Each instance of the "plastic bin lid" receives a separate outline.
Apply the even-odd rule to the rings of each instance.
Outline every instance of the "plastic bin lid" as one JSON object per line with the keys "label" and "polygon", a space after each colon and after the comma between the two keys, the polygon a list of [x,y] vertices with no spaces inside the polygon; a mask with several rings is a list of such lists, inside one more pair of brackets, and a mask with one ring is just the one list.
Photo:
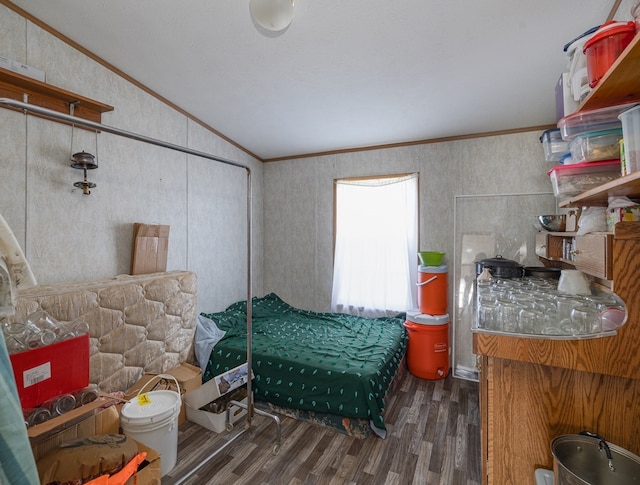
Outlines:
{"label": "plastic bin lid", "polygon": [[429,325],[441,325],[445,324],[450,323],[449,314],[435,315],[426,314],[422,314],[419,310],[411,310],[406,312],[406,317],[407,321],[418,324]]}
{"label": "plastic bin lid", "polygon": [[593,27],[578,36],[569,42],[563,47],[563,51],[567,53],[570,49],[572,50],[576,48],[579,44],[587,41],[589,36],[595,33],[602,26],[598,25],[598,26]]}
{"label": "plastic bin lid", "polygon": [[551,175],[554,172],[568,172],[564,174],[569,175],[576,174],[582,172],[599,171],[601,170],[587,170],[590,169],[605,169],[609,167],[613,167],[616,165],[620,165],[620,159],[616,159],[614,160],[600,161],[590,162],[586,162],[574,164],[564,165],[558,165],[551,168],[547,173],[547,175]]}
{"label": "plastic bin lid", "polygon": [[607,37],[618,34],[623,33],[635,32],[635,21],[611,21],[602,25],[598,30],[585,44],[582,51],[585,52],[595,43]]}
{"label": "plastic bin lid", "polygon": [[429,266],[419,265],[418,270],[419,272],[424,273],[447,273],[448,269],[446,265],[434,266]]}
{"label": "plastic bin lid", "polygon": [[639,109],[640,109],[640,104],[636,104],[636,105],[622,112],[618,117],[622,122],[624,116],[631,114],[630,113]]}
{"label": "plastic bin lid", "polygon": [[626,103],[590,110],[579,111],[568,115],[560,119],[557,125],[561,130],[564,140],[569,141],[579,134],[606,129],[612,129],[620,126],[618,116],[623,112],[637,104],[637,103]]}
{"label": "plastic bin lid", "polygon": [[543,132],[539,139],[541,143],[547,140],[550,140],[555,138],[551,136],[554,135],[556,140],[561,140],[560,129],[558,128],[554,128],[552,129],[548,129]]}
{"label": "plastic bin lid", "polygon": [[584,133],[577,135],[572,142],[572,143],[577,140],[599,136],[613,134],[622,134],[622,127],[616,128],[596,131]]}
{"label": "plastic bin lid", "polygon": [[146,401],[139,402],[139,395],[125,403],[121,410],[121,421],[134,424],[151,423],[162,421],[178,414],[181,406],[181,395],[174,391],[162,390],[146,392]]}

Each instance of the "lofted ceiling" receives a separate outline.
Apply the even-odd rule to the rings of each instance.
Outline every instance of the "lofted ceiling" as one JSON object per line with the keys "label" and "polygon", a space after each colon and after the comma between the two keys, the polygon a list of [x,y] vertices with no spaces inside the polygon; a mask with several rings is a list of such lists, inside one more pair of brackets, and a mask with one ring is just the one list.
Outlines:
{"label": "lofted ceiling", "polygon": [[267,33],[254,25],[249,14],[249,0],[12,0],[14,4],[198,119],[259,158],[265,160],[337,150],[409,142],[553,124],[555,120],[554,85],[568,62],[562,46],[581,33],[606,21],[616,0],[295,0],[295,17],[289,28],[280,34]]}

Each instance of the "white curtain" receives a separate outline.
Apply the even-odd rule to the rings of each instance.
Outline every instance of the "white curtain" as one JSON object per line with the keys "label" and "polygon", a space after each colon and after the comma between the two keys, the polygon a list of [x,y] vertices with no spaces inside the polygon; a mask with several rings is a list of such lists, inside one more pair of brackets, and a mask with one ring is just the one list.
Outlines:
{"label": "white curtain", "polygon": [[345,312],[370,317],[388,315],[416,308],[418,216],[418,174],[406,176],[389,178],[350,180],[344,179],[336,181],[336,232],[332,300],[332,311]]}

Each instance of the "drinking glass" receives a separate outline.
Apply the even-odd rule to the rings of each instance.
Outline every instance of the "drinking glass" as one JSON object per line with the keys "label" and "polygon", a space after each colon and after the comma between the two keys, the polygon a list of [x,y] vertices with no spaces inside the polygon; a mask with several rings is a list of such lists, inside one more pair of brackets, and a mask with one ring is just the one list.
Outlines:
{"label": "drinking glass", "polygon": [[498,305],[491,301],[481,301],[478,310],[478,317],[477,322],[478,328],[481,328],[489,330],[498,330]]}
{"label": "drinking glass", "polygon": [[570,318],[576,334],[586,334],[597,333],[602,330],[600,316],[600,314],[597,309],[589,306],[581,305],[583,306],[577,306],[571,310]]}
{"label": "drinking glass", "polygon": [[574,296],[559,295],[555,298],[558,316],[559,320],[569,319],[571,314],[571,310],[576,307],[583,305],[583,301],[578,298]]}
{"label": "drinking glass", "polygon": [[530,308],[522,308],[519,313],[519,320],[520,332],[528,334],[537,334],[541,333],[543,326],[544,322],[544,318],[543,313],[537,310]]}
{"label": "drinking glass", "polygon": [[503,301],[499,304],[498,317],[498,329],[507,332],[517,333],[519,330],[519,314],[520,308],[516,303]]}

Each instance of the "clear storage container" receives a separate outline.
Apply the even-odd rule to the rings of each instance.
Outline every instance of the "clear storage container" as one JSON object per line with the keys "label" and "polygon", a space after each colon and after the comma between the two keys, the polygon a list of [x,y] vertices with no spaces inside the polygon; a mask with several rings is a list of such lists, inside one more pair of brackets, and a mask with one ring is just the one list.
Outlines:
{"label": "clear storage container", "polygon": [[616,129],[620,129],[623,125],[618,118],[621,113],[637,104],[635,103],[624,103],[626,104],[615,105],[603,108],[582,111],[571,114],[559,120],[558,124],[563,140],[568,141],[573,140],[576,136],[592,132]]}
{"label": "clear storage container", "polygon": [[540,138],[540,141],[543,145],[545,156],[545,160],[549,162],[559,162],[563,156],[569,152],[569,143],[563,140],[559,129],[550,129],[543,132]]}
{"label": "clear storage container", "polygon": [[593,132],[578,136],[571,141],[569,146],[573,161],[577,163],[606,160],[620,159],[620,146],[619,142],[622,137],[622,129]]}
{"label": "clear storage container", "polygon": [[640,104],[621,113],[619,117],[622,123],[622,129],[624,140],[624,155],[628,173],[634,172],[640,170]]}
{"label": "clear storage container", "polygon": [[610,161],[590,162],[568,165],[559,165],[552,168],[548,173],[550,177],[555,197],[562,199],[571,197],[615,179],[621,176],[620,160],[608,160]]}

